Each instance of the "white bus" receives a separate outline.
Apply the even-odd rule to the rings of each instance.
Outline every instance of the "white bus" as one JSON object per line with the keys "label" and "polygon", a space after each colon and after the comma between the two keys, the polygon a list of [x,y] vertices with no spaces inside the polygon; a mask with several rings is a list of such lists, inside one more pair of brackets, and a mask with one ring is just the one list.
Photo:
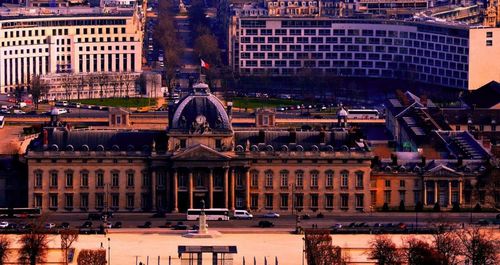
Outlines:
{"label": "white bus", "polygon": [[[213,208],[209,209],[205,209],[204,211],[206,216],[206,220],[210,220],[227,221],[229,220],[229,210],[224,208]],[[187,212],[187,220],[190,221],[194,220],[198,220],[201,213],[201,209],[188,209]]]}
{"label": "white bus", "polygon": [[379,117],[379,111],[375,109],[349,109],[347,110],[348,114],[348,118],[351,119],[378,119]]}

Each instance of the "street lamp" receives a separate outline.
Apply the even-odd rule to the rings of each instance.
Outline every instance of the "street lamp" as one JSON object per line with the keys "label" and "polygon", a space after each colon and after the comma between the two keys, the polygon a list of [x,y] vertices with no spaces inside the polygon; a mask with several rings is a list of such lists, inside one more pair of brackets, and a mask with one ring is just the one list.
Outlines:
{"label": "street lamp", "polygon": [[111,261],[110,248],[110,239],[108,236],[108,265],[111,265]]}
{"label": "street lamp", "polygon": [[470,180],[471,187],[470,202],[470,224],[472,224],[473,220],[473,210],[472,203],[474,195],[475,187],[477,183],[477,179],[474,178]]}

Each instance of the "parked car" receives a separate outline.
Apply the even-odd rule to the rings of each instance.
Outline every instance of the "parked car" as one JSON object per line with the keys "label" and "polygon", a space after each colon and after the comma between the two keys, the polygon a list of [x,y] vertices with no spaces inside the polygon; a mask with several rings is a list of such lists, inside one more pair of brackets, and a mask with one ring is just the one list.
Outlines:
{"label": "parked car", "polygon": [[54,104],[57,106],[64,106],[64,107],[68,106],[68,101],[58,101]]}
{"label": "parked car", "polygon": [[165,216],[165,212],[161,211],[159,211],[155,213],[152,215],[152,218],[164,218]]}
{"label": "parked car", "polygon": [[353,222],[348,225],[349,228],[353,228],[356,227],[356,223]]}
{"label": "parked car", "polygon": [[301,216],[301,219],[304,220],[309,220],[310,219],[310,215],[309,214],[305,214]]}
{"label": "parked car", "polygon": [[330,228],[335,229],[341,229],[342,228],[342,224],[338,223],[334,225]]}
{"label": "parked car", "polygon": [[102,217],[100,213],[89,213],[88,216],[88,218],[86,219],[91,220],[101,220]]}
{"label": "parked car", "polygon": [[140,228],[151,228],[152,224],[150,221],[146,221],[143,225],[137,226]]}
{"label": "parked car", "polygon": [[235,210],[233,216],[234,219],[252,219],[253,217],[254,216],[247,211],[245,210]]}
{"label": "parked car", "polygon": [[67,222],[62,222],[64,223],[61,223],[60,227],[64,229],[68,229],[70,226],[71,225]]}
{"label": "parked car", "polygon": [[17,110],[13,110],[13,114],[25,114],[27,113],[21,110],[15,109]]}
{"label": "parked car", "polygon": [[93,224],[92,223],[91,221],[85,221],[81,226],[81,228],[91,228]]}
{"label": "parked car", "polygon": [[52,229],[56,227],[57,226],[53,223],[46,223],[44,227],[46,228],[44,229]]}
{"label": "parked car", "polygon": [[380,223],[376,223],[372,226],[375,228],[379,228],[384,226]]}
{"label": "parked car", "polygon": [[122,228],[122,222],[118,221],[116,222],[112,225],[112,228]]}
{"label": "parked car", "polygon": [[9,224],[9,223],[5,221],[1,221],[3,222],[0,222],[0,228],[7,228]]}
{"label": "parked car", "polygon": [[7,229],[17,229],[18,227],[18,225],[14,223],[9,223],[9,226],[8,224]]}
{"label": "parked car", "polygon": [[269,212],[265,214],[261,217],[266,218],[279,218],[280,216],[281,215],[275,212]]}
{"label": "parked car", "polygon": [[79,102],[70,102],[69,105],[70,107],[79,108],[81,107],[81,103]]}
{"label": "parked car", "polygon": [[400,223],[396,226],[400,229],[406,229],[407,227],[407,225],[403,223]]}
{"label": "parked car", "polygon": [[274,227],[274,223],[270,221],[264,220],[262,222],[261,220],[258,224],[259,227],[264,228]]}
{"label": "parked car", "polygon": [[478,225],[485,226],[489,225],[490,223],[488,220],[484,219],[480,219],[477,223]]}
{"label": "parked car", "polygon": [[188,230],[188,226],[186,225],[182,222],[178,222],[176,225],[172,226],[172,229],[177,230]]}

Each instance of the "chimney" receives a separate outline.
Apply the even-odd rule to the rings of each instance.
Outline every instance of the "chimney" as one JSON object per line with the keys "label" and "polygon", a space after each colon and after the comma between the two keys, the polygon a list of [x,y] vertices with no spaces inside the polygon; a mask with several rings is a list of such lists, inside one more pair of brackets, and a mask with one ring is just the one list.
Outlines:
{"label": "chimney", "polygon": [[391,154],[392,165],[395,166],[399,165],[398,164],[398,160],[397,155],[393,154]]}
{"label": "chimney", "polygon": [[265,143],[265,131],[263,130],[259,130],[259,136],[258,140],[259,139],[258,143]]}
{"label": "chimney", "polygon": [[42,134],[43,140],[43,147],[44,149],[48,147],[48,133],[47,129],[43,129],[43,136]]}
{"label": "chimney", "polygon": [[289,135],[289,143],[296,143],[296,131],[294,130],[290,130]]}

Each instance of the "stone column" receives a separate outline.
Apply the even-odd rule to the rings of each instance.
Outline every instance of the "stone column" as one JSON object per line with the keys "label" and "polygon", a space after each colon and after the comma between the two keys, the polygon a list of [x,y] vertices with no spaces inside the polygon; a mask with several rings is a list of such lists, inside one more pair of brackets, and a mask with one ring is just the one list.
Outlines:
{"label": "stone column", "polygon": [[246,173],[245,171],[246,176],[245,181],[246,179],[246,185],[245,189],[246,195],[245,201],[246,199],[246,209],[249,210],[250,210],[250,188],[251,182],[250,177],[250,173],[249,169],[246,169]]}
{"label": "stone column", "polygon": [[436,180],[434,180],[434,203],[438,203],[439,202],[438,195],[439,195],[438,192],[438,181]]}
{"label": "stone column", "polygon": [[188,180],[189,182],[189,188],[188,186],[189,192],[189,208],[192,209],[193,207],[193,178],[193,174],[192,170],[189,170]]}
{"label": "stone column", "polygon": [[228,203],[229,200],[228,199],[229,194],[228,183],[228,173],[229,169],[227,168],[225,168],[224,171],[224,188],[225,204],[225,208],[229,208]]}
{"label": "stone column", "polygon": [[211,167],[209,170],[209,183],[208,187],[209,197],[209,208],[213,208],[213,170]]}
{"label": "stone column", "polygon": [[463,182],[461,179],[459,182],[459,204],[462,205],[463,203]]}
{"label": "stone column", "polygon": [[157,176],[156,171],[152,171],[151,176],[151,184],[152,202],[152,209],[155,210],[157,209],[157,182],[156,184]]}
{"label": "stone column", "polygon": [[235,209],[235,171],[234,169],[230,169],[231,180],[230,181],[231,206],[231,210],[234,211]]}
{"label": "stone column", "polygon": [[178,212],[178,174],[177,169],[174,169],[173,178],[173,212]]}
{"label": "stone column", "polygon": [[452,184],[450,179],[448,182],[448,205],[451,206],[452,204]]}
{"label": "stone column", "polygon": [[424,206],[427,205],[427,181],[422,182],[424,183],[424,189],[423,200],[424,200],[423,204]]}

